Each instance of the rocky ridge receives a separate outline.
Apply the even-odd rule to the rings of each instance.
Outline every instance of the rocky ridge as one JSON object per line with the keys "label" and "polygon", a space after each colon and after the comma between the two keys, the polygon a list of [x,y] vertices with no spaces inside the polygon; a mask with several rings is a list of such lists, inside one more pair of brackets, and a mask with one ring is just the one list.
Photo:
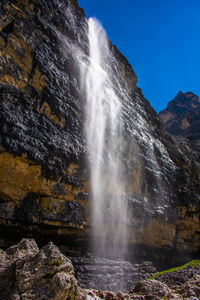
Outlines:
{"label": "rocky ridge", "polygon": [[[0,204],[1,246],[5,248],[20,240],[23,236],[34,237],[41,246],[51,240],[61,246],[86,248],[90,235],[90,197],[89,193],[90,173],[87,164],[86,144],[83,129],[85,96],[81,89],[80,64],[88,62],[87,20],[84,13],[75,0],[21,1],[3,0],[0,5],[0,151]],[[129,213],[129,236],[128,241],[130,258],[150,258],[158,262],[175,264],[198,256],[200,241],[199,209],[200,181],[200,162],[196,149],[184,139],[178,140],[165,131],[156,113],[142,94],[141,90],[136,86],[137,78],[131,66],[117,48],[109,42],[111,54],[110,70],[116,95],[121,99],[124,122],[122,156],[127,178],[124,199],[128,203]]]}
{"label": "rocky ridge", "polygon": [[179,92],[173,100],[168,103],[167,108],[159,113],[159,116],[166,130],[170,133],[176,136],[183,136],[187,138],[192,141],[200,140],[200,135],[199,131],[200,125],[200,98],[192,92],[182,93],[184,92]]}

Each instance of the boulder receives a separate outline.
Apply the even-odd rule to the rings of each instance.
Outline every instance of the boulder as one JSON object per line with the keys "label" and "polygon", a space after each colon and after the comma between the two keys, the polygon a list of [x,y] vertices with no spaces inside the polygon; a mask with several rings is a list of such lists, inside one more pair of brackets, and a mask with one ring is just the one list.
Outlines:
{"label": "boulder", "polygon": [[73,266],[70,260],[64,256],[54,244],[50,242],[39,250],[34,240],[23,239],[18,245],[11,247],[6,251],[0,251],[0,291],[1,299],[20,299],[24,300],[31,299],[50,299],[54,300],[75,299],[83,299],[85,293],[80,289],[74,276],[74,271]]}
{"label": "boulder", "polygon": [[135,293],[153,297],[159,296],[160,297],[168,296],[172,294],[172,292],[170,288],[165,284],[156,280],[145,280],[138,282],[138,283],[134,288],[134,289],[129,292],[131,293]]}
{"label": "boulder", "polygon": [[200,299],[200,275],[195,275],[190,279],[179,287],[175,289],[176,292],[181,294],[182,295],[184,299],[190,298],[191,299]]}

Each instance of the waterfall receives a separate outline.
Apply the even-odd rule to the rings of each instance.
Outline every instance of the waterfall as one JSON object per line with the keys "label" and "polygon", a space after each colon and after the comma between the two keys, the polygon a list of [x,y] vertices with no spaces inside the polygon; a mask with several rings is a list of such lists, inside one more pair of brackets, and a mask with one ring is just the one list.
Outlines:
{"label": "waterfall", "polygon": [[127,228],[126,224],[127,218],[127,211],[125,198],[123,196],[124,189],[123,166],[120,157],[122,142],[122,138],[123,120],[121,114],[121,102],[115,92],[112,80],[111,72],[112,68],[111,63],[112,54],[109,48],[108,41],[104,30],[99,22],[93,18],[88,19],[89,58],[89,62],[82,73],[83,88],[86,95],[86,115],[85,128],[87,144],[89,167],[90,165],[91,183],[92,221],[92,247],[95,254],[99,254],[108,257],[124,257],[126,252]]}

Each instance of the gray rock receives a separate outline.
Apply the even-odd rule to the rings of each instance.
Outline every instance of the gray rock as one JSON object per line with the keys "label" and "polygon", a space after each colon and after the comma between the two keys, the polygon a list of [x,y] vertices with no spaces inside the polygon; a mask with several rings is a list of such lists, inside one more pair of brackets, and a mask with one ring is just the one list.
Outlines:
{"label": "gray rock", "polygon": [[0,249],[0,291],[1,299],[23,300],[32,299],[49,299],[60,300],[70,298],[79,299],[83,299],[85,293],[80,289],[74,276],[74,270],[71,261],[63,255],[55,245],[51,242],[39,250],[34,240],[23,239],[19,244],[9,248],[6,252]]}
{"label": "gray rock", "polygon": [[[170,288],[165,284],[156,280],[142,280],[144,281],[140,281],[130,293],[135,293],[152,296],[168,296],[173,293],[172,292]],[[157,298],[153,298],[151,299],[155,299]]]}

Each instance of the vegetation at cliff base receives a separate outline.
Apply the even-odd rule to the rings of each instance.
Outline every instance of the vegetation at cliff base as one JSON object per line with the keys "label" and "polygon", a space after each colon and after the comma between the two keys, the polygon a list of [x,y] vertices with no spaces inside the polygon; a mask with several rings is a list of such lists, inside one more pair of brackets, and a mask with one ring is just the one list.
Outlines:
{"label": "vegetation at cliff base", "polygon": [[172,272],[176,271],[190,267],[192,267],[190,268],[196,267],[200,265],[200,260],[193,260],[181,266],[175,267],[170,269],[155,273],[154,275],[149,278],[149,280],[155,279],[156,278],[161,275]]}

